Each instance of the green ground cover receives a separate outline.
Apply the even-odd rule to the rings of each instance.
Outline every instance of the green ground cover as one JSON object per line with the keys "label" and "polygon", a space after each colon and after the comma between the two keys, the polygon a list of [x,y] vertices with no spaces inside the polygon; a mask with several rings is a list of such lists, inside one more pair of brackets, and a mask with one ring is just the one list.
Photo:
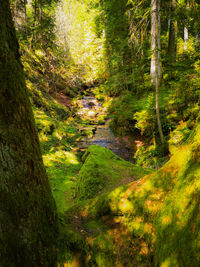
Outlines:
{"label": "green ground cover", "polygon": [[[198,218],[199,210],[199,203],[198,196],[200,188],[199,185],[200,176],[199,151],[200,129],[198,126],[192,136],[182,145],[177,146],[171,159],[159,170],[133,182],[119,187],[110,192],[77,204],[67,212],[63,222],[66,228],[79,235],[78,244],[73,237],[67,241],[75,244],[71,250],[71,257],[86,266],[160,266],[164,267],[173,266],[198,266],[199,262],[200,249],[199,245],[199,222]],[[80,255],[73,254],[78,250]],[[65,260],[70,263],[70,257]],[[69,237],[66,232],[66,237]]]}

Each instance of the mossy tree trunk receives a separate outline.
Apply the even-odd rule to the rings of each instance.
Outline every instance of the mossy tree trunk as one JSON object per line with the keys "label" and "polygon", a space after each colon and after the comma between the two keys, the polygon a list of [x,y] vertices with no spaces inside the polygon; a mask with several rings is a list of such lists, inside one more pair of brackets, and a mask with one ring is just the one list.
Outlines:
{"label": "mossy tree trunk", "polygon": [[38,137],[35,126],[32,112],[25,83],[23,68],[21,64],[18,49],[18,44],[11,16],[8,0],[1,0],[0,9],[0,266],[54,266],[56,261],[56,252],[57,216],[55,203],[51,193],[46,173],[43,164]]}

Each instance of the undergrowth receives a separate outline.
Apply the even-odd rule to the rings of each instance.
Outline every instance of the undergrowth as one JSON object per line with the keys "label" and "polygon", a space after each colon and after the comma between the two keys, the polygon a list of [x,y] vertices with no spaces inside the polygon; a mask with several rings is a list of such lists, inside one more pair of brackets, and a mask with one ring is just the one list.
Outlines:
{"label": "undergrowth", "polygon": [[[78,85],[70,83],[61,61],[59,61],[51,50],[47,51],[41,50],[32,51],[23,47],[23,56],[22,58],[25,69],[26,81],[30,96],[33,108],[36,124],[38,130],[43,157],[44,164],[48,175],[53,195],[56,201],[57,207],[59,213],[66,211],[74,202],[74,190],[77,174],[82,165],[78,155],[75,150],[75,143],[80,134],[78,131],[77,123],[72,117],[72,113],[70,103],[70,99],[77,94],[77,87]],[[67,100],[65,105],[56,98],[60,93],[65,94]]]}

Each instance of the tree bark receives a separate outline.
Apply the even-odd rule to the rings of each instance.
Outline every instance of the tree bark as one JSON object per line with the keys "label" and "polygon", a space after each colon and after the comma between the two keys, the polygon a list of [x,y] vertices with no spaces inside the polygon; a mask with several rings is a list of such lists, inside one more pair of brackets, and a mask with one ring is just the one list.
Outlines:
{"label": "tree bark", "polygon": [[188,41],[189,35],[187,23],[184,27],[184,49],[186,52],[188,45]]}
{"label": "tree bark", "polygon": [[[189,32],[188,27],[188,20],[186,20],[184,27],[184,50],[186,51],[188,47]],[[186,2],[186,15],[189,9],[189,2]]]}
{"label": "tree bark", "polygon": [[163,145],[164,143],[164,137],[162,129],[160,117],[159,100],[159,89],[161,73],[160,58],[160,48],[161,50],[160,43],[160,0],[151,0],[151,49],[152,53],[151,58],[151,71],[152,83],[154,87],[155,85],[156,97],[156,116],[158,127],[160,138]]}
{"label": "tree bark", "polygon": [[170,5],[170,18],[169,33],[168,46],[168,50],[169,58],[171,62],[175,62],[176,60],[177,42],[177,21],[175,15],[177,3],[176,0],[171,0]]}
{"label": "tree bark", "polygon": [[40,147],[30,103],[28,97],[23,70],[18,50],[18,44],[12,19],[8,0],[1,0],[0,9],[0,266],[55,266],[56,256],[57,216],[55,204],[54,200],[52,196],[48,180],[43,164]]}

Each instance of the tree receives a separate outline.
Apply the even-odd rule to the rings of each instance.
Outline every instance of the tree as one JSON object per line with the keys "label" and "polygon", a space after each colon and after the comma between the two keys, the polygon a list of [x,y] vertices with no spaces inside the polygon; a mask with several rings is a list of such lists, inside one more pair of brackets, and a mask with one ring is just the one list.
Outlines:
{"label": "tree", "polygon": [[185,22],[184,29],[184,50],[187,50],[188,46],[189,33],[188,26],[188,14],[189,6],[189,2],[186,1],[186,17],[187,17]]}
{"label": "tree", "polygon": [[108,90],[109,94],[114,96],[120,95],[121,92],[125,90],[130,90],[131,84],[133,83],[132,74],[132,70],[131,61],[132,61],[131,54],[131,48],[128,43],[129,35],[129,16],[127,13],[128,8],[126,0],[107,0],[103,1],[100,1],[101,9],[102,7],[103,23],[104,23],[103,27],[105,31],[105,50],[107,70],[106,70],[109,74],[108,82],[107,84],[109,89]]}
{"label": "tree", "polygon": [[26,87],[23,70],[18,50],[18,44],[12,19],[8,0],[1,0],[0,11],[0,266],[54,266],[56,259],[56,249],[55,249],[57,230],[57,217],[55,203],[52,196],[48,180],[42,160],[40,146]]}
{"label": "tree", "polygon": [[168,48],[168,52],[170,61],[173,62],[176,60],[177,41],[177,27],[176,12],[176,8],[177,4],[176,0],[171,0],[169,4],[170,4],[169,10],[170,9],[169,27],[169,31]]}
{"label": "tree", "polygon": [[151,60],[151,71],[152,83],[155,87],[156,93],[156,115],[159,133],[162,144],[164,144],[164,137],[162,129],[160,117],[159,100],[159,89],[161,73],[160,58],[160,48],[161,50],[160,43],[160,0],[151,0],[151,49],[152,53]]}

